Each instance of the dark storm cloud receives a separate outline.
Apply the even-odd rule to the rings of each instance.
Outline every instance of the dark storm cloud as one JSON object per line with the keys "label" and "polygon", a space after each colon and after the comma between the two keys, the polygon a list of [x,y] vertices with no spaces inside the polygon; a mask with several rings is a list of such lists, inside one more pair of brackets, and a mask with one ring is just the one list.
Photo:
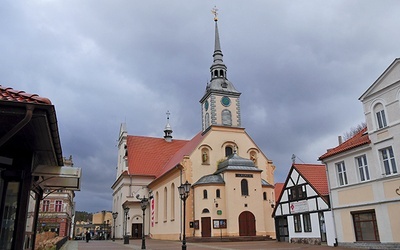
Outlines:
{"label": "dark storm cloud", "polygon": [[363,110],[358,98],[398,55],[398,28],[400,7],[396,1],[228,1],[158,1],[67,1],[38,0],[25,3],[6,1],[0,10],[1,84],[50,98],[56,108],[64,156],[73,155],[75,166],[83,168],[82,191],[76,194],[77,210],[96,211],[112,208],[111,188],[116,176],[118,131],[121,122],[127,122],[128,133],[137,135],[162,136],[166,118],[165,111],[170,110],[174,138],[191,139],[201,128],[200,106],[198,101],[202,96],[209,78],[214,42],[214,23],[210,11],[216,4],[220,11],[219,28],[224,61],[228,68],[228,77],[241,93],[242,122],[249,134],[263,151],[276,165],[276,181],[283,181],[290,166],[292,154],[297,154],[297,162],[317,163],[317,159],[326,149],[337,145],[337,137],[363,121]]}

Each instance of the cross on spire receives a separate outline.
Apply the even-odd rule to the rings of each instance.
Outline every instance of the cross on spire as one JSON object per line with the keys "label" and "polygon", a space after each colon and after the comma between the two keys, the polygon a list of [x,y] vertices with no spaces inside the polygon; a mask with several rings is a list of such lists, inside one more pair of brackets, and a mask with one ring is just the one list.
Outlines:
{"label": "cross on spire", "polygon": [[210,11],[213,13],[214,17],[214,21],[218,21],[218,10],[220,10],[216,8],[216,6],[214,6],[214,8]]}

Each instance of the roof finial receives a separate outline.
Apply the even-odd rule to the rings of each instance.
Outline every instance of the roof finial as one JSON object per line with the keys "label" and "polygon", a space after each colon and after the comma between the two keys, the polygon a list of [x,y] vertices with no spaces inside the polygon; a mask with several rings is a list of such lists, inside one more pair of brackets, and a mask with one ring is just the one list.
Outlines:
{"label": "roof finial", "polygon": [[214,21],[218,21],[218,10],[220,10],[216,8],[216,6],[214,6],[214,8],[210,11],[213,13],[214,17]]}
{"label": "roof finial", "polygon": [[291,160],[292,158],[292,163],[295,164],[296,156],[295,154],[292,154]]}

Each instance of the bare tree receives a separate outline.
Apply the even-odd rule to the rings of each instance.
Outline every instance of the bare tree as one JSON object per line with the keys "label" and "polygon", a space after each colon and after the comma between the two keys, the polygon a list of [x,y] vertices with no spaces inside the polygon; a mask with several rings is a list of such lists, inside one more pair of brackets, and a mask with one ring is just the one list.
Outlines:
{"label": "bare tree", "polygon": [[362,122],[362,123],[357,125],[356,127],[352,127],[350,130],[350,131],[344,133],[343,136],[344,141],[346,141],[351,138],[356,134],[366,127],[366,122]]}

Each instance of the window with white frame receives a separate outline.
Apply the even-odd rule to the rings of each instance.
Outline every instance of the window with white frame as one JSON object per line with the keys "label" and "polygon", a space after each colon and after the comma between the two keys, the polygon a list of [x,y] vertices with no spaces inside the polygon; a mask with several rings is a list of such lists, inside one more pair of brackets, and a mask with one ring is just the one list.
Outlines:
{"label": "window with white frame", "polygon": [[42,206],[43,204],[42,209],[43,212],[48,212],[49,210],[50,205],[50,201],[48,200],[43,200]]}
{"label": "window with white frame", "polygon": [[387,175],[395,174],[398,173],[396,165],[393,151],[392,147],[389,147],[379,150],[382,164],[384,168],[384,173]]}
{"label": "window with white frame", "polygon": [[358,169],[360,180],[361,181],[365,181],[370,180],[370,177],[368,167],[366,154],[355,158],[356,162],[357,167],[358,165]]}
{"label": "window with white frame", "polygon": [[295,232],[302,232],[301,219],[300,214],[295,214],[294,216],[293,214],[293,219]]}
{"label": "window with white frame", "polygon": [[383,105],[379,103],[379,104],[376,105],[374,109],[376,116],[377,121],[377,125],[378,129],[381,129],[387,127],[387,122],[385,113]]}
{"label": "window with white frame", "polygon": [[311,220],[310,215],[309,213],[305,213],[307,214],[303,214],[303,220],[304,228],[304,232],[312,232]]}
{"label": "window with white frame", "polygon": [[347,185],[348,183],[346,171],[345,164],[344,162],[338,162],[340,163],[336,163],[336,167],[338,182],[339,186]]}
{"label": "window with white frame", "polygon": [[61,200],[57,200],[55,203],[55,212],[62,212],[62,201]]}

